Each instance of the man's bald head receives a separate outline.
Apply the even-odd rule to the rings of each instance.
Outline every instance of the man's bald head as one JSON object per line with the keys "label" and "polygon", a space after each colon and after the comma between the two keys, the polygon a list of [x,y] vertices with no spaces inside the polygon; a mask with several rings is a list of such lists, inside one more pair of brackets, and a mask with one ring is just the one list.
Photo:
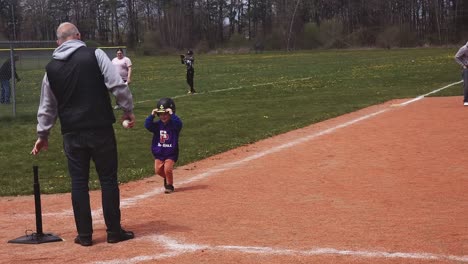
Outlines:
{"label": "man's bald head", "polygon": [[75,39],[81,39],[80,33],[77,27],[73,24],[68,22],[63,22],[65,23],[61,23],[57,29],[56,33],[57,35],[57,44],[60,45],[66,41],[68,40]]}

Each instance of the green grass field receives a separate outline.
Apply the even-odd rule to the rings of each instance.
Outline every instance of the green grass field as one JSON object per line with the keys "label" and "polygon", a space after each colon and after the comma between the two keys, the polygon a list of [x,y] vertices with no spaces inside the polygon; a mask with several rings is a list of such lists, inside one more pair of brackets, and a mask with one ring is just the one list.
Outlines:
{"label": "green grass field", "polygon": [[[157,100],[162,97],[174,97],[177,107],[177,112],[184,123],[180,141],[181,151],[178,165],[186,164],[243,145],[392,99],[397,98],[411,98],[431,91],[461,79],[460,72],[453,59],[456,49],[433,49],[359,50],[344,50],[234,55],[196,55],[195,83],[198,95],[186,96],[185,69],[177,55],[157,57],[131,57],[134,65],[131,89],[135,100],[136,128],[129,130],[123,129],[119,123],[115,125],[119,150],[119,182],[127,182],[153,175],[153,160],[150,150],[151,135],[143,126],[144,120],[155,106]],[[36,122],[35,115],[39,101],[40,85],[44,72],[43,67],[18,67],[18,73],[22,79],[17,88],[17,118],[12,118],[12,106],[0,106],[0,119],[2,123],[0,130],[0,196],[33,194],[32,165],[38,165],[42,193],[69,192],[70,182],[63,153],[59,124],[52,130],[49,150],[34,158],[29,154],[36,139]],[[435,96],[461,95],[463,91],[460,84],[443,91]],[[94,170],[90,184],[91,188],[100,188]]]}

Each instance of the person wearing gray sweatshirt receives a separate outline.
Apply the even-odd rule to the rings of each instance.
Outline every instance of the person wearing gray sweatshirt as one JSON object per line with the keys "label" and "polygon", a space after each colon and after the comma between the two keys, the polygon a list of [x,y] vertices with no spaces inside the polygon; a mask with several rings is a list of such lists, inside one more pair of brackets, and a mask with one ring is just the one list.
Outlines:
{"label": "person wearing gray sweatshirt", "polygon": [[134,232],[126,231],[121,227],[120,195],[117,177],[117,148],[113,125],[116,121],[111,103],[110,94],[114,95],[118,104],[123,108],[122,120],[129,120],[129,128],[134,127],[135,117],[133,113],[133,98],[128,86],[122,79],[106,54],[100,49],[88,48],[81,40],[81,36],[76,26],[67,22],[61,24],[57,29],[58,46],[53,53],[52,59],[46,67],[46,73],[42,82],[40,101],[37,117],[37,134],[38,138],[30,154],[37,155],[43,149],[48,149],[48,136],[57,119],[60,120],[64,152],[68,161],[68,169],[71,179],[71,196],[77,233],[74,242],[83,246],[91,246],[93,231],[88,182],[89,178],[90,162],[93,160],[100,181],[102,197],[102,208],[107,234],[107,243],[115,243],[134,238]]}
{"label": "person wearing gray sweatshirt", "polygon": [[468,68],[467,70],[468,64],[468,42],[460,48],[457,52],[455,56],[455,60],[461,67],[462,65],[462,74],[463,84],[464,98],[463,102],[464,106],[468,106]]}

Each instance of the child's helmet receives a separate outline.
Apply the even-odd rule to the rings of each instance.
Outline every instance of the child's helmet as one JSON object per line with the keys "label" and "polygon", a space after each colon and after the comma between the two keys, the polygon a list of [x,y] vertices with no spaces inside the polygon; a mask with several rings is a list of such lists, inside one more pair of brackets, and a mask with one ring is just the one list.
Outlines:
{"label": "child's helmet", "polygon": [[174,101],[170,98],[161,98],[157,103],[157,107],[156,105],[157,111],[155,112],[160,113],[164,113],[169,108],[171,108],[174,114],[176,111],[176,107]]}
{"label": "child's helmet", "polygon": [[187,53],[187,55],[193,55],[193,51],[192,50],[188,50]]}

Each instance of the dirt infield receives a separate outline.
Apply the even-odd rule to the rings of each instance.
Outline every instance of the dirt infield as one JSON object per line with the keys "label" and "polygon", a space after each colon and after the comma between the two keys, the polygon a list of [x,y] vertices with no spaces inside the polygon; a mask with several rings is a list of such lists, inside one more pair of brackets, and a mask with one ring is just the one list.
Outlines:
{"label": "dirt infield", "polygon": [[425,98],[409,104],[401,104],[409,100],[399,100],[368,108],[227,152],[202,161],[178,168],[175,172],[176,193],[168,195],[162,194],[162,180],[156,176],[140,181],[121,185],[123,226],[136,234],[136,239],[116,244],[105,243],[105,228],[100,211],[100,191],[92,192],[94,227],[94,246],[85,248],[74,244],[75,231],[69,194],[42,195],[42,204],[44,232],[53,232],[66,241],[34,245],[11,244],[6,241],[23,235],[25,230],[35,230],[34,197],[0,197],[0,238],[4,243],[0,250],[0,263],[252,263],[468,263],[468,107],[462,107],[460,96],[440,98]]}

